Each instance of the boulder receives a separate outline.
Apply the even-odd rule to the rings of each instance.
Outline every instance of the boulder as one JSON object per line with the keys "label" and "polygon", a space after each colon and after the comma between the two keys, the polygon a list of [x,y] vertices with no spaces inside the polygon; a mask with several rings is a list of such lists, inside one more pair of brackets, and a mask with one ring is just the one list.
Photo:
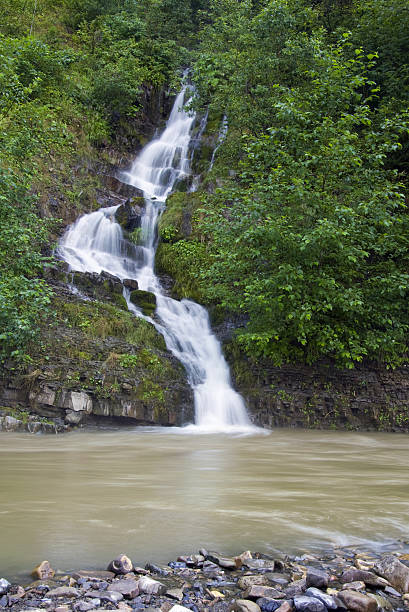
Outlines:
{"label": "boulder", "polygon": [[143,212],[145,201],[143,197],[133,197],[128,199],[125,203],[119,206],[115,214],[116,220],[124,230],[131,232],[141,226],[141,219]]}
{"label": "boulder", "polygon": [[44,560],[31,572],[31,576],[36,580],[42,580],[54,577],[55,571],[51,567],[48,561]]}
{"label": "boulder", "polygon": [[156,308],[156,296],[152,293],[147,291],[137,290],[133,290],[130,294],[130,301],[136,306],[147,316],[152,316]]}
{"label": "boulder", "polygon": [[339,592],[338,597],[346,606],[350,610],[354,612],[376,612],[378,605],[376,601],[372,598],[362,593],[352,590],[344,590]]}
{"label": "boulder", "polygon": [[115,559],[109,563],[107,570],[112,572],[115,574],[126,574],[132,571],[133,567],[133,563],[125,554],[121,554]]}
{"label": "boulder", "polygon": [[131,290],[136,290],[139,288],[137,280],[131,279],[124,279],[122,282],[125,287]]}
{"label": "boulder", "polygon": [[379,560],[375,565],[375,571],[381,576],[390,582],[393,587],[394,587],[402,593],[407,593],[409,590],[409,568],[392,555],[386,555]]}
{"label": "boulder", "polygon": [[90,413],[92,412],[93,404],[91,397],[85,392],[68,391],[63,393],[60,402],[60,406],[70,411],[75,412],[81,412]]}

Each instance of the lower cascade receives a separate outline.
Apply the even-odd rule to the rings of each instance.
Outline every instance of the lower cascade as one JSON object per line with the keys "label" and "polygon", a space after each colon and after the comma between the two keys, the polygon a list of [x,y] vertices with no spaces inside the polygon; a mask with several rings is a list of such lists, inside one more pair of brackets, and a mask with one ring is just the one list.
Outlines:
{"label": "lower cascade", "polygon": [[211,330],[207,311],[201,306],[190,300],[177,301],[165,295],[154,272],[154,263],[157,244],[157,222],[175,182],[190,173],[190,160],[189,147],[191,131],[195,116],[183,108],[186,86],[176,98],[165,129],[160,137],[151,141],[136,158],[130,171],[122,173],[121,180],[142,190],[146,204],[141,221],[141,246],[134,245],[124,238],[121,226],[115,220],[116,206],[102,209],[81,217],[67,230],[58,247],[57,254],[68,263],[71,269],[83,272],[98,272],[105,271],[121,279],[132,279],[138,282],[139,289],[155,293],[157,305],[155,320],[142,314],[129,298],[129,291],[123,290],[129,308],[135,315],[143,317],[152,323],[164,337],[167,347],[185,367],[189,382],[194,392],[195,410],[195,425],[184,426],[180,431],[198,432],[254,433],[261,430],[250,422],[243,399],[231,386],[230,373],[219,342]]}

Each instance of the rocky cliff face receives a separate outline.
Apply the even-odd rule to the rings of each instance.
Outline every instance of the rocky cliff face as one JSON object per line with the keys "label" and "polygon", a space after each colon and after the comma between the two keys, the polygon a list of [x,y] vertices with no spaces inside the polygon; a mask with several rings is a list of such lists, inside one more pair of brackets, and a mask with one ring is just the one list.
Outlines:
{"label": "rocky cliff face", "polygon": [[361,365],[352,370],[341,370],[328,363],[317,364],[313,366],[295,365],[286,365],[276,368],[270,362],[263,360],[255,362],[250,360],[238,350],[234,342],[226,343],[226,355],[231,365],[237,388],[243,394],[254,421],[263,426],[303,427],[307,428],[385,431],[409,431],[409,377],[407,368],[389,370],[370,364]]}
{"label": "rocky cliff face", "polygon": [[[43,331],[41,342],[31,349],[31,363],[25,367],[10,363],[5,364],[0,377],[0,405],[6,408],[22,409],[31,415],[40,415],[49,419],[60,427],[100,423],[179,425],[193,421],[193,397],[182,366],[166,349],[163,339],[151,324],[134,316],[128,311],[120,290],[121,284],[111,276],[83,275],[80,292],[65,285],[63,280],[53,280],[56,294],[55,303],[56,316]],[[4,428],[13,429],[8,420]],[[79,281],[81,274],[76,272],[75,277]],[[18,422],[14,428],[21,429]]]}

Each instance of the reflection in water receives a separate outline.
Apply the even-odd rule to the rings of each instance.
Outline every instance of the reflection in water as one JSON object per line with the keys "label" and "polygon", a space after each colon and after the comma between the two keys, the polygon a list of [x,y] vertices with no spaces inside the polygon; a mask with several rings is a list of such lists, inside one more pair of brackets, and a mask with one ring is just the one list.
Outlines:
{"label": "reflection in water", "polygon": [[246,549],[294,552],[325,545],[364,543],[371,548],[408,535],[409,508],[407,436],[395,434],[366,434],[275,430],[269,437],[183,436],[170,430],[142,429],[100,432],[75,432],[61,437],[0,434],[0,472],[2,543],[0,559],[0,576],[26,571],[45,558],[58,567],[102,567],[119,552],[127,552],[137,564],[148,561],[167,562],[178,554],[196,551],[201,546],[218,549],[228,554]]}

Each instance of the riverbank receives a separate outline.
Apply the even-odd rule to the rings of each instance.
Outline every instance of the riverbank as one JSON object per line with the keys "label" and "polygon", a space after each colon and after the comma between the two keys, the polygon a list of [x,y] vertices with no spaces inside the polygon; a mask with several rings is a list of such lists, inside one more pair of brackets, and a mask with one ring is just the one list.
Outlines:
{"label": "riverbank", "polygon": [[325,612],[332,610],[359,612],[393,611],[409,609],[409,547],[402,542],[396,544],[397,549],[383,554],[358,550],[351,547],[331,549],[320,555],[305,554],[278,558],[257,552],[246,551],[234,557],[227,557],[219,553],[201,549],[198,553],[181,555],[164,566],[148,562],[143,568],[135,565],[127,555],[122,554],[102,568],[95,570],[79,569],[67,572],[56,572],[46,560],[33,570],[34,582],[14,584],[5,579],[0,579],[0,610],[48,610],[58,612],[100,610],[144,610],[166,612],[201,611],[238,612]]}

